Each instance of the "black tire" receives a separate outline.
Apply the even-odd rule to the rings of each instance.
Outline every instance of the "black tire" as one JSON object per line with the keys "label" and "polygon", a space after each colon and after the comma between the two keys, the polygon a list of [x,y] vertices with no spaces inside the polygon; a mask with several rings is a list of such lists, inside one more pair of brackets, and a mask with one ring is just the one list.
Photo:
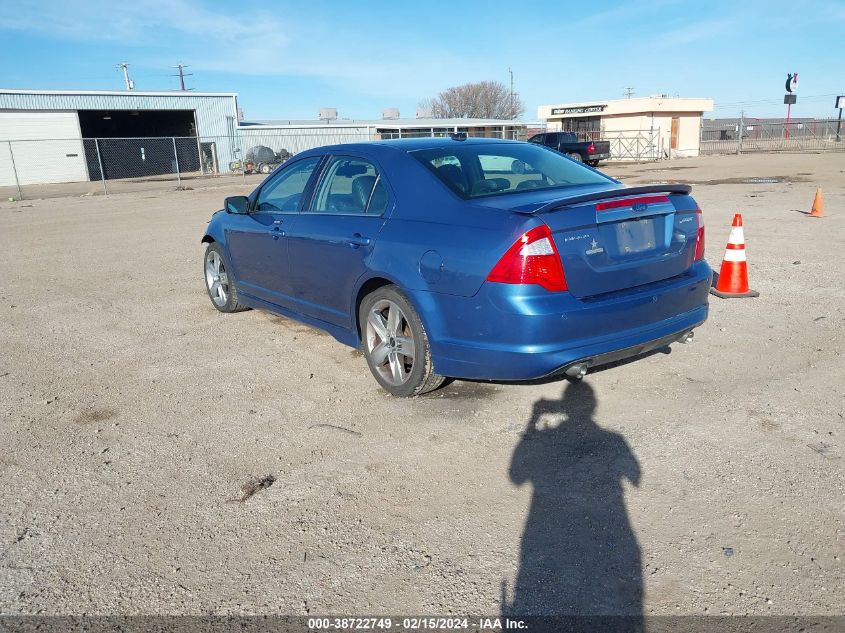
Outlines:
{"label": "black tire", "polygon": [[[223,249],[218,243],[214,242],[208,244],[203,261],[203,276],[206,281],[206,288],[213,306],[219,311],[225,313],[233,313],[248,310],[248,306],[239,303],[237,290],[235,281],[231,275],[230,268]],[[219,267],[215,264],[219,262]]]}
{"label": "black tire", "polygon": [[576,153],[577,152],[573,152],[566,155],[577,162],[583,162],[583,159],[580,154]]}
{"label": "black tire", "polygon": [[268,174],[272,171],[272,167],[268,164],[264,163],[262,164],[261,164],[259,169],[260,173],[264,174]]}
{"label": "black tire", "polygon": [[[361,303],[359,314],[362,348],[371,372],[381,387],[391,395],[399,397],[412,397],[435,390],[444,383],[445,378],[435,373],[428,338],[419,315],[410,302],[396,286],[388,285],[377,289],[365,297]],[[403,341],[413,340],[413,359],[401,353]],[[395,332],[390,333],[390,312],[397,307],[402,318],[397,317]],[[385,332],[379,336],[377,329],[369,320],[371,313]],[[400,365],[399,378],[394,371],[395,365]],[[373,357],[384,354],[381,364]]]}
{"label": "black tire", "polygon": [[587,164],[592,167],[594,167],[594,168],[598,166],[600,161],[596,160],[589,160],[591,161],[587,161]]}

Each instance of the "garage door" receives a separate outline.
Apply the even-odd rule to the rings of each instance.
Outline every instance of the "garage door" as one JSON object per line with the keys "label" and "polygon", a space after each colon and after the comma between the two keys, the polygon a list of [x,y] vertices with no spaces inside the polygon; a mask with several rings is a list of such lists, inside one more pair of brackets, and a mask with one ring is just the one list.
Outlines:
{"label": "garage door", "polygon": [[33,184],[84,181],[88,178],[78,119],[76,112],[8,112],[0,112],[0,186],[14,186],[15,180],[12,162],[13,158],[20,184]]}

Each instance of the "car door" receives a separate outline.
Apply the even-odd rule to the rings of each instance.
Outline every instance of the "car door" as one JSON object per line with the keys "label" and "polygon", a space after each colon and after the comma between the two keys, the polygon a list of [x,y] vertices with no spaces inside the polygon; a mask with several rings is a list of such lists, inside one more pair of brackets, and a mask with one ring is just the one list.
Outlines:
{"label": "car door", "polygon": [[289,235],[291,276],[297,311],[338,326],[351,327],[354,322],[352,294],[357,281],[367,269],[367,262],[391,204],[389,189],[374,162],[362,157],[335,155],[327,160],[309,206],[303,210]]}
{"label": "car door", "polygon": [[289,163],[265,181],[253,198],[249,215],[233,216],[227,231],[227,242],[238,285],[239,291],[280,306],[292,308],[288,244],[287,233],[295,222],[301,207],[308,197],[309,187],[314,179],[321,157],[313,156]]}

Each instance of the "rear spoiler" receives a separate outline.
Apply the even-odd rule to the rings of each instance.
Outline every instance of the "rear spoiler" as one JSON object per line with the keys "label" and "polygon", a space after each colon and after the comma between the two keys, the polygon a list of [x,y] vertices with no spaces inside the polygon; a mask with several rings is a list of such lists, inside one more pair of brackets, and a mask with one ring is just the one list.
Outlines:
{"label": "rear spoiler", "polygon": [[563,198],[546,203],[532,210],[524,209],[513,209],[513,211],[529,214],[538,214],[550,211],[560,207],[569,206],[591,201],[645,194],[660,193],[680,194],[687,195],[691,193],[692,186],[684,184],[656,184],[633,187],[626,187],[584,194],[567,198]]}

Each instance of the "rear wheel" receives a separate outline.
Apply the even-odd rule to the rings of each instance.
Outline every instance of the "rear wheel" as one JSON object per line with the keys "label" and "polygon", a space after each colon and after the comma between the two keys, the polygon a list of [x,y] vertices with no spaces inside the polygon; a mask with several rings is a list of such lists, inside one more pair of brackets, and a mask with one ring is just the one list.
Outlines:
{"label": "rear wheel", "polygon": [[587,164],[592,167],[596,167],[599,165],[599,161],[597,160],[589,160],[591,161],[587,161]]}
{"label": "rear wheel", "polygon": [[243,311],[249,308],[238,302],[237,289],[229,271],[229,267],[222,248],[215,242],[208,245],[204,260],[204,275],[209,296],[215,308],[221,312],[228,313]]}
{"label": "rear wheel", "polygon": [[359,315],[364,352],[372,374],[383,389],[392,395],[402,397],[416,396],[436,389],[444,383],[444,377],[435,374],[427,335],[417,312],[404,295],[394,286],[385,286],[366,296],[362,302]]}
{"label": "rear wheel", "polygon": [[272,169],[270,165],[265,163],[261,164],[259,169],[260,173],[264,174],[268,174],[270,173]]}
{"label": "rear wheel", "polygon": [[573,152],[568,154],[568,157],[578,162],[583,162],[583,159],[580,154]]}

